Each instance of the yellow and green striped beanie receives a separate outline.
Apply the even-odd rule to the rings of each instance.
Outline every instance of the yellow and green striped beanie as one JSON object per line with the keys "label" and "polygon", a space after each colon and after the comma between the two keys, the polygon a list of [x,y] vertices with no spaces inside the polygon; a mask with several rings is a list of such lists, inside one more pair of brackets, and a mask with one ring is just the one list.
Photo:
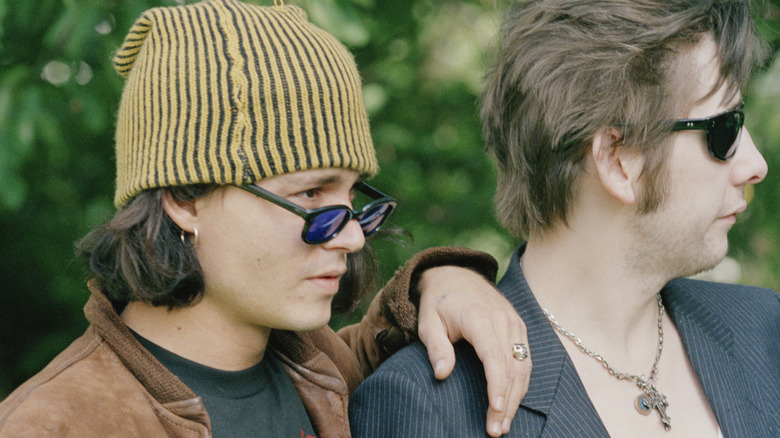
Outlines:
{"label": "yellow and green striped beanie", "polygon": [[271,176],[313,168],[339,167],[357,171],[364,175],[374,175],[378,169],[362,95],[360,77],[351,54],[336,38],[309,22],[304,11],[294,6],[278,5],[262,7],[231,0],[209,0],[190,5],[149,9],[136,21],[113,60],[115,69],[126,78],[117,118],[116,143],[117,177],[115,204],[121,208],[144,189],[201,183],[246,184]]}

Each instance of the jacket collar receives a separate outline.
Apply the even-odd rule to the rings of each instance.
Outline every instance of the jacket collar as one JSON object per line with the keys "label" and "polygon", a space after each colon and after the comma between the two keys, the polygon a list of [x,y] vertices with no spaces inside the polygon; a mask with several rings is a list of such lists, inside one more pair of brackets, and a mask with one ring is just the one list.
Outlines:
{"label": "jacket collar", "polygon": [[194,401],[198,397],[174,375],[161,364],[150,352],[143,348],[121,319],[117,311],[101,289],[96,280],[91,280],[88,284],[91,295],[84,309],[85,316],[95,329],[133,374],[151,393],[162,404]]}
{"label": "jacket collar", "polygon": [[146,390],[169,411],[175,415],[201,424],[210,429],[210,420],[201,399],[188,387],[165,367],[147,350],[142,346],[121,319],[116,309],[103,292],[95,279],[88,282],[91,295],[84,309],[85,316],[92,325],[88,330],[94,330],[119,358]]}
{"label": "jacket collar", "polygon": [[541,309],[525,279],[520,266],[519,260],[525,249],[524,244],[513,255],[508,270],[497,286],[509,300],[525,322],[529,340],[529,347],[533,364],[528,391],[520,406],[542,413],[547,417],[541,436],[564,436],[571,433],[571,424],[575,423],[578,429],[589,436],[607,436],[608,434],[588,396],[572,362]]}

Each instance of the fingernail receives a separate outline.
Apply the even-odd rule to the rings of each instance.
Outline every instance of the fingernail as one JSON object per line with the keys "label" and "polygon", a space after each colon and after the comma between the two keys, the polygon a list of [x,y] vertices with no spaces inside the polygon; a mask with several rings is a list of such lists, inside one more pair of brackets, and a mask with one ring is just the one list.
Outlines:
{"label": "fingernail", "polygon": [[440,360],[436,362],[434,366],[434,373],[436,374],[444,367],[445,363],[445,361],[444,360]]}
{"label": "fingernail", "polygon": [[502,433],[501,425],[500,424],[498,421],[491,423],[491,432],[496,435],[501,435]]}

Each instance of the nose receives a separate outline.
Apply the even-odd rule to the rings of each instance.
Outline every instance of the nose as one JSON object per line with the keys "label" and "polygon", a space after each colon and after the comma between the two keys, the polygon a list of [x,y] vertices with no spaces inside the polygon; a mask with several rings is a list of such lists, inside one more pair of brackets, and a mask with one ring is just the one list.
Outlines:
{"label": "nose", "polygon": [[338,234],[336,237],[322,244],[323,248],[342,250],[348,253],[353,253],[362,249],[365,244],[365,236],[359,222],[355,219],[351,219]]}
{"label": "nose", "polygon": [[758,150],[749,133],[747,128],[743,128],[741,143],[734,157],[735,162],[732,172],[732,183],[736,186],[740,186],[750,184],[756,184],[762,181],[765,177],[768,171],[768,167],[764,158]]}

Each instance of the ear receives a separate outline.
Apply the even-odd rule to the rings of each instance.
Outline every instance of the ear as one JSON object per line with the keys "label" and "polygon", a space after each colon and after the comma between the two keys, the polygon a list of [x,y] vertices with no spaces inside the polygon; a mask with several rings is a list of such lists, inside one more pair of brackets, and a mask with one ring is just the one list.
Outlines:
{"label": "ear", "polygon": [[173,222],[184,232],[192,234],[197,224],[198,217],[195,201],[184,201],[176,200],[168,190],[164,190],[162,202],[163,208],[166,213]]}
{"label": "ear", "polygon": [[605,190],[623,204],[629,205],[635,203],[637,185],[642,169],[643,161],[641,153],[637,151],[628,150],[621,145],[622,134],[617,128],[611,127],[599,131],[594,138],[591,152],[597,174]]}

